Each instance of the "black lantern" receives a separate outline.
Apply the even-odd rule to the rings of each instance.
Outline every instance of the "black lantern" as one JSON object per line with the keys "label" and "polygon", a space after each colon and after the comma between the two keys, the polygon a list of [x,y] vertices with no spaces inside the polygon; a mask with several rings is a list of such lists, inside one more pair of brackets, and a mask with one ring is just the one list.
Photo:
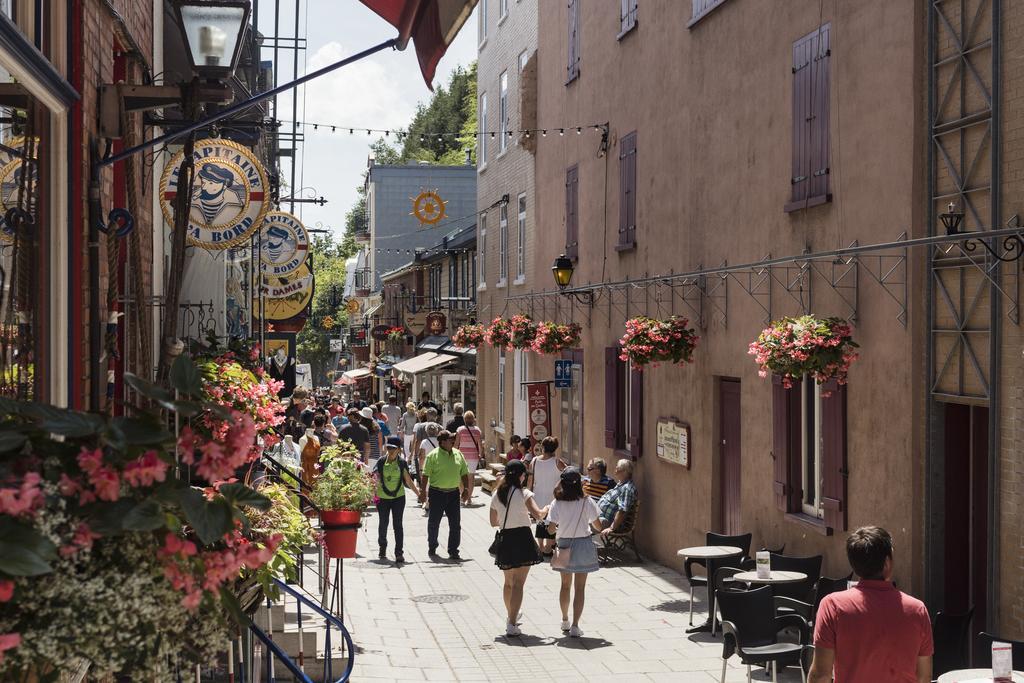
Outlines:
{"label": "black lantern", "polygon": [[572,260],[563,253],[556,258],[552,267],[552,271],[556,282],[560,290],[564,290],[570,284],[574,269]]}
{"label": "black lantern", "polygon": [[940,219],[946,230],[946,235],[956,235],[960,233],[959,227],[960,227],[964,214],[956,211],[956,203],[950,202],[948,206],[948,212],[940,214]]}
{"label": "black lantern", "polygon": [[247,26],[251,9],[249,0],[174,0],[173,7],[188,50],[191,67],[196,74],[207,80],[225,80],[233,74],[238,63],[245,30]]}

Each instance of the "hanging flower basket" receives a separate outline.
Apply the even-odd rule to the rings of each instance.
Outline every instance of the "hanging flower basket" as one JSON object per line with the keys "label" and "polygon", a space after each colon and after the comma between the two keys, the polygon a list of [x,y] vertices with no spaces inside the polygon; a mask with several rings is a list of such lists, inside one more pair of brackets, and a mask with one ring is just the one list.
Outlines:
{"label": "hanging flower basket", "polygon": [[846,320],[838,318],[817,318],[811,314],[796,318],[786,317],[774,322],[762,331],[756,342],[750,343],[748,353],[753,356],[760,367],[759,375],[766,378],[769,373],[781,375],[783,384],[787,389],[806,375],[813,376],[819,385],[834,380],[839,384],[845,384],[850,364],[859,357],[855,349],[859,346],[852,340],[850,327]]}
{"label": "hanging flower basket", "polygon": [[619,340],[621,351],[619,356],[622,361],[629,360],[638,370],[649,364],[657,364],[663,362],[679,364],[692,362],[692,353],[699,338],[693,329],[687,327],[688,319],[674,316],[668,319],[662,320],[641,316],[626,321],[626,334]]}
{"label": "hanging flower basket", "polygon": [[485,341],[493,347],[498,348],[510,348],[512,337],[511,323],[501,318],[495,318],[487,328],[484,333]]}
{"label": "hanging flower basket", "polygon": [[531,349],[532,345],[537,333],[537,325],[529,316],[518,314],[509,320],[511,335],[510,347],[514,349]]}
{"label": "hanging flower basket", "polygon": [[387,334],[387,338],[389,341],[396,342],[403,341],[406,335],[406,331],[404,327],[398,326],[388,328]]}
{"label": "hanging flower basket", "polygon": [[464,348],[478,348],[485,342],[485,327],[481,324],[467,324],[460,326],[452,336],[452,343],[456,346]]}
{"label": "hanging flower basket", "polygon": [[578,346],[581,335],[581,326],[577,323],[572,323],[567,325],[550,322],[542,322],[537,324],[535,337],[532,346],[533,351],[544,354],[554,354]]}

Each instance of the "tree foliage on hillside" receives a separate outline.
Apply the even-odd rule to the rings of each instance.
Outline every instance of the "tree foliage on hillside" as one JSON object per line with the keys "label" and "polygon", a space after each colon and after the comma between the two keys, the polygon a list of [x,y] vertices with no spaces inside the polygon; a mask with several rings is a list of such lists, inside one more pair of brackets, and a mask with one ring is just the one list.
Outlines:
{"label": "tree foliage on hillside", "polygon": [[[312,261],[315,274],[315,287],[310,309],[310,315],[303,329],[297,335],[297,358],[300,363],[310,363],[314,386],[330,385],[328,372],[334,370],[335,354],[329,351],[329,338],[339,338],[347,328],[348,316],[342,297],[346,275],[345,260],[355,254],[354,243],[346,245],[350,237],[338,244],[330,234],[313,236],[309,257]],[[334,324],[329,330],[324,327],[324,322],[329,317]]]}

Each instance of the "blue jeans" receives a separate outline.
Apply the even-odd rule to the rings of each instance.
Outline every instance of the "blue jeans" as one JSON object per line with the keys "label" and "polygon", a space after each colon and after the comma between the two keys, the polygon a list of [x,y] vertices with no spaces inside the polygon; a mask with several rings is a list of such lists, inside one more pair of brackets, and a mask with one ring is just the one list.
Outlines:
{"label": "blue jeans", "polygon": [[448,547],[448,553],[457,552],[461,541],[461,517],[460,494],[458,489],[451,491],[441,491],[430,487],[428,492],[429,506],[427,530],[428,534],[428,547],[432,550],[438,546],[439,529],[442,516],[447,517],[449,526]]}

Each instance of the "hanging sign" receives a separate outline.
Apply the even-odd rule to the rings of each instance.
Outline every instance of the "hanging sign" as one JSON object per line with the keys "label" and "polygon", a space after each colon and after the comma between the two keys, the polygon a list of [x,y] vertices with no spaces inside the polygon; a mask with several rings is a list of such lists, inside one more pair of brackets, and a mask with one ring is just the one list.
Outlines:
{"label": "hanging sign", "polygon": [[288,277],[263,277],[261,291],[264,297],[272,299],[283,298],[294,294],[302,290],[312,290],[313,282],[313,277],[307,265],[302,265]]}
{"label": "hanging sign", "polygon": [[[193,159],[195,167],[191,195],[188,225],[188,240],[191,245],[210,250],[224,249],[248,240],[255,230],[260,228],[270,205],[267,195],[268,181],[264,167],[252,151],[244,146],[228,140],[212,138],[195,141]],[[174,220],[174,202],[179,190],[178,183],[181,164],[184,154],[183,150],[174,155],[164,170],[160,186],[160,201],[165,220],[172,225]]]}
{"label": "hanging sign", "polygon": [[405,320],[405,327],[415,336],[421,335],[426,328],[426,324],[427,316],[426,312],[421,310],[416,312],[407,314]]}
{"label": "hanging sign", "polygon": [[[286,320],[296,316],[303,312],[311,301],[314,289],[314,279],[309,270],[308,265],[304,264],[289,278],[264,278],[260,289],[263,297],[264,320]],[[260,303],[258,296],[253,302],[254,311],[258,314]]]}
{"label": "hanging sign", "polygon": [[441,335],[447,330],[447,319],[444,313],[439,311],[435,311],[426,315],[425,322],[427,332],[431,335]]}
{"label": "hanging sign", "polygon": [[656,452],[658,457],[682,466],[688,468],[690,467],[690,456],[689,452],[690,426],[673,418],[658,418],[656,433]]}
{"label": "hanging sign", "polygon": [[445,217],[446,201],[441,198],[437,190],[430,191],[422,191],[417,197],[413,198],[413,209],[412,214],[419,220],[421,224],[429,225],[433,225],[437,223]]}
{"label": "hanging sign", "polygon": [[373,340],[382,341],[387,340],[391,327],[387,325],[380,324],[373,327],[370,333]]}
{"label": "hanging sign", "polygon": [[354,316],[358,314],[361,310],[361,306],[360,302],[356,299],[350,299],[346,305],[346,309],[350,316]]}
{"label": "hanging sign", "polygon": [[329,352],[334,353],[339,353],[344,351],[344,339],[329,339]]}
{"label": "hanging sign", "polygon": [[525,383],[527,394],[527,404],[529,419],[530,438],[537,443],[551,434],[551,415],[548,382],[544,382],[531,382]]}
{"label": "hanging sign", "polygon": [[554,360],[555,376],[554,384],[556,388],[570,388],[572,385],[572,360]]}
{"label": "hanging sign", "polygon": [[[36,186],[38,173],[38,167],[34,160],[29,164],[30,174],[28,178],[23,179],[24,167],[23,158],[13,152],[24,151],[26,144],[26,138],[22,135],[9,140],[4,143],[5,148],[0,148],[0,243],[12,243],[15,237],[13,229],[7,223],[5,217],[9,209],[19,206],[21,198],[21,188],[24,179],[30,196]],[[38,149],[39,139],[35,138],[34,144]]]}
{"label": "hanging sign", "polygon": [[284,277],[294,272],[306,262],[309,251],[308,236],[303,224],[292,214],[281,211],[271,211],[266,214],[261,231],[261,269],[268,276]]}

